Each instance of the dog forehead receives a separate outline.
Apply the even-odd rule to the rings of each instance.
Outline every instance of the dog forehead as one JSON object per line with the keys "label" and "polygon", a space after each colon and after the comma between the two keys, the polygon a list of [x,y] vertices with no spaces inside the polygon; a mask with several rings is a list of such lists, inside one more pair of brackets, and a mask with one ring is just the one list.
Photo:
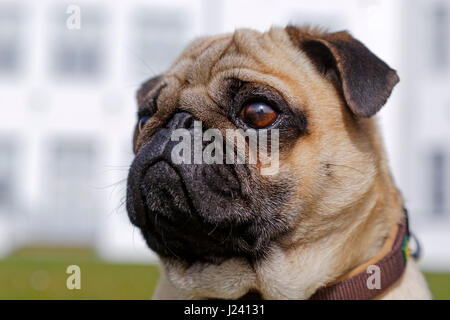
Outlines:
{"label": "dog forehead", "polygon": [[[221,101],[225,96],[227,88],[227,79],[236,79],[246,82],[267,86],[278,91],[289,107],[306,111],[311,108],[320,109],[319,105],[330,101],[322,101],[336,98],[330,91],[335,90],[332,86],[316,69],[313,63],[305,53],[292,41],[284,28],[275,27],[264,33],[246,29],[240,29],[231,34],[206,37],[192,42],[180,55],[161,79],[165,87],[159,98],[161,111],[160,115],[168,115],[177,108],[196,109],[215,109],[214,104]],[[320,110],[313,110],[308,113],[314,113]]]}
{"label": "dog forehead", "polygon": [[[211,78],[213,74],[219,71],[217,67],[222,60],[238,60],[244,56],[251,58],[256,53],[264,49],[259,40],[263,35],[262,33],[248,29],[237,29],[234,33],[215,36],[204,37],[193,42],[184,50],[172,65],[165,76],[174,76],[180,81],[193,85],[206,84]],[[247,67],[248,65],[241,64],[236,66]]]}
{"label": "dog forehead", "polygon": [[243,81],[264,84],[277,88],[296,87],[304,87],[310,80],[311,75],[318,74],[309,58],[298,47],[293,44],[284,28],[274,27],[268,31],[263,33],[248,29],[238,29],[234,33],[203,38],[195,41],[188,46],[175,61],[164,76],[166,80],[173,88],[184,89],[190,87],[206,87],[211,86],[215,88],[214,81],[220,82],[225,78],[236,78]]}

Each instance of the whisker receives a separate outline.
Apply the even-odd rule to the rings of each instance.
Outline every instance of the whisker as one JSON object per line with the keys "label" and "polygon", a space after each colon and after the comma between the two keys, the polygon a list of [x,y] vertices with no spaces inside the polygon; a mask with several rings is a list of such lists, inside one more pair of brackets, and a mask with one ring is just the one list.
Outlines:
{"label": "whisker", "polygon": [[363,172],[357,169],[347,165],[338,164],[330,163],[326,163],[327,166],[338,166],[343,167],[354,170],[361,174],[365,174]]}
{"label": "whisker", "polygon": [[123,183],[127,181],[127,178],[123,178],[125,179],[120,179],[120,180],[111,184],[101,187],[93,187],[94,189],[99,190],[104,190],[109,188],[116,187]]}

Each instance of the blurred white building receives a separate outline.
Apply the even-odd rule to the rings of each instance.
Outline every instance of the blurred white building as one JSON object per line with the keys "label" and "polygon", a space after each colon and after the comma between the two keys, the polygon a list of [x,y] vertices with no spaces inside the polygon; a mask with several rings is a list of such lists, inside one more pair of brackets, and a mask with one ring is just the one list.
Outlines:
{"label": "blurred white building", "polygon": [[[239,27],[249,27],[264,31],[272,25],[300,24],[309,23],[322,25],[332,30],[348,29],[399,73],[401,82],[381,114],[381,123],[395,179],[403,193],[412,218],[412,227],[422,241],[424,248],[423,266],[428,269],[450,269],[450,92],[448,88],[450,77],[450,2],[443,0],[370,0],[262,1],[167,0],[137,1],[24,1],[0,0],[0,255],[23,245],[87,245],[96,247],[103,257],[123,261],[135,260],[152,261],[154,257],[145,246],[137,229],[131,227],[125,211],[124,201],[127,170],[132,158],[131,137],[135,119],[135,92],[142,81],[165,70],[189,40],[204,35],[231,31]],[[70,5],[78,5],[81,15],[80,29],[68,29],[67,20],[73,12],[67,10]]]}

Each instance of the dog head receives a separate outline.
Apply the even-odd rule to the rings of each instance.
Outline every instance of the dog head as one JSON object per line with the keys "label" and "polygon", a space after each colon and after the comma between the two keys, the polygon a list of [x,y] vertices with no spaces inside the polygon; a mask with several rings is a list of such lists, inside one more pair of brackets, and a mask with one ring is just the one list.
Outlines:
{"label": "dog head", "polygon": [[[238,30],[232,34],[197,40],[186,49],[166,73],[144,83],[137,95],[139,108],[133,143],[136,156],[129,171],[127,194],[127,209],[132,223],[139,227],[148,245],[164,259],[176,259],[191,263],[198,261],[216,264],[233,257],[242,257],[251,262],[261,260],[270,252],[272,243],[288,247],[292,242],[313,241],[328,234],[342,230],[350,223],[349,219],[339,219],[344,209],[356,203],[367,194],[378,171],[380,152],[379,142],[372,118],[385,103],[398,80],[396,73],[358,41],[345,32],[329,33],[307,28],[288,27],[284,29],[274,28],[263,34],[249,30]],[[195,150],[205,152],[211,142],[201,139],[188,152],[192,163],[179,163],[172,158],[179,142],[172,137],[179,128],[192,135],[194,145],[196,124],[201,123],[201,133],[212,128],[226,137],[227,130],[275,130],[279,133],[278,168],[274,174],[261,174],[264,167],[257,158],[256,163],[207,163],[195,160]],[[238,140],[225,139],[215,144],[214,157],[226,158],[226,148]],[[266,155],[273,151],[267,148]]]}

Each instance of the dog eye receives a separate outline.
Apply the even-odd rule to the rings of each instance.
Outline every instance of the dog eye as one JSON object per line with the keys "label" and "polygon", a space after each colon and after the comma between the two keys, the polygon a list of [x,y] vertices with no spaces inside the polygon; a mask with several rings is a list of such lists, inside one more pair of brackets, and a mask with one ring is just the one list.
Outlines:
{"label": "dog eye", "polygon": [[143,116],[139,119],[138,128],[140,132],[144,126],[149,119],[152,117],[149,116]]}
{"label": "dog eye", "polygon": [[255,102],[245,106],[241,111],[241,117],[243,121],[251,127],[259,129],[264,128],[272,124],[276,119],[278,115],[276,111],[272,107],[265,103],[261,102]]}

